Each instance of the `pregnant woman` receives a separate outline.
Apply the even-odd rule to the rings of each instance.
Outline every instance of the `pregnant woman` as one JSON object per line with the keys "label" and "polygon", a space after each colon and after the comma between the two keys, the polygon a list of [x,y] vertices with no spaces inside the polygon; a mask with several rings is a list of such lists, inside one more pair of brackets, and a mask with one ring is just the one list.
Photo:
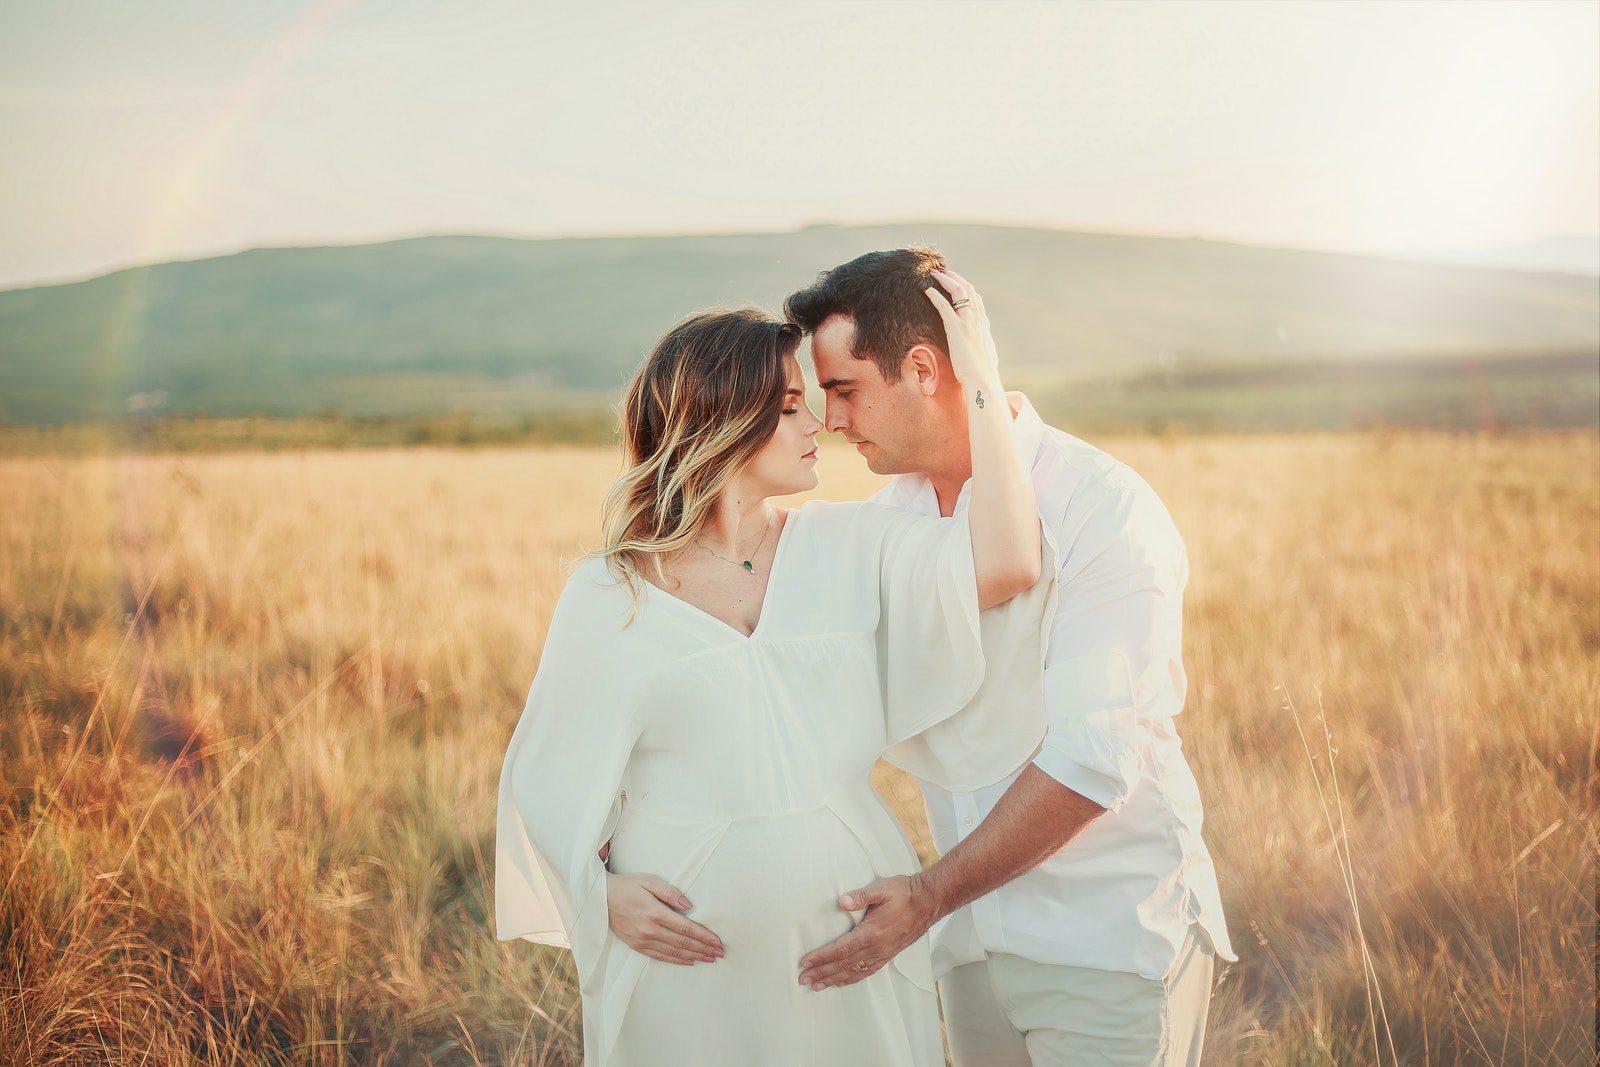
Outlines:
{"label": "pregnant woman", "polygon": [[[967,410],[973,469],[969,510],[946,519],[867,502],[813,501],[785,510],[769,500],[815,488],[819,422],[804,401],[797,328],[752,310],[694,315],[663,336],[629,384],[622,416],[627,465],[605,500],[605,545],[574,569],[555,606],[541,660],[500,771],[496,876],[496,935],[572,948],[582,1000],[586,1064],[941,1066],[944,1061],[926,936],[852,986],[815,990],[798,984],[800,956],[852,927],[838,894],[876,878],[919,872],[915,851],[869,781],[879,756],[953,789],[974,789],[1001,779],[1030,757],[1044,733],[1040,674],[1056,590],[1055,557],[1013,443],[1008,406],[986,345],[982,303],[952,276],[937,274],[927,288],[947,335],[909,349],[907,388],[943,389]],[[641,898],[671,917],[652,939],[613,923],[615,915],[637,914]],[[674,914],[645,895],[653,890],[692,919]]]}

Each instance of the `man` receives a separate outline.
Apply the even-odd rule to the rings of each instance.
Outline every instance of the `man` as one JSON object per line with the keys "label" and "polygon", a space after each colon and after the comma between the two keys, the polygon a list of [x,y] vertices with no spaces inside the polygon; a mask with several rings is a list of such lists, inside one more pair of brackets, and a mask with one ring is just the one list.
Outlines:
{"label": "man", "polygon": [[[1003,781],[974,793],[949,793],[927,781],[920,783],[940,860],[918,876],[886,878],[840,896],[840,907],[866,913],[851,933],[802,957],[799,981],[819,989],[850,984],[930,930],[946,1028],[957,1067],[1041,1064],[1194,1064],[1201,1054],[1215,956],[1233,960],[1211,859],[1201,836],[1202,805],[1175,728],[1187,685],[1181,661],[1181,595],[1189,574],[1184,544],[1157,494],[1133,470],[1085,442],[1043,423],[1024,394],[1011,392],[1013,426],[1033,477],[1039,508],[1060,549],[1059,598],[1045,663],[1047,735],[1032,761]],[[937,251],[919,247],[870,253],[825,273],[786,301],[786,315],[811,334],[816,376],[826,395],[826,426],[854,443],[874,472],[896,476],[874,499],[930,514],[950,515],[966,506],[970,465],[960,388],[951,373],[942,323],[923,290],[933,269],[948,269]]]}

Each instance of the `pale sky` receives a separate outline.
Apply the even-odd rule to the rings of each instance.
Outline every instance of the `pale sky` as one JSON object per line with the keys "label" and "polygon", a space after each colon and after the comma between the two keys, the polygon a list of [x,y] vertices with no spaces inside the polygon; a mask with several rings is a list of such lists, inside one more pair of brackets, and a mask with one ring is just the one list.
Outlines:
{"label": "pale sky", "polygon": [[966,220],[1172,235],[1382,254],[1476,249],[1600,231],[1600,3],[940,3],[858,2],[647,4],[319,0],[315,2],[0,0],[0,286],[86,275],[130,263],[219,253],[262,244],[350,243],[426,233],[556,234],[775,231],[815,222]]}

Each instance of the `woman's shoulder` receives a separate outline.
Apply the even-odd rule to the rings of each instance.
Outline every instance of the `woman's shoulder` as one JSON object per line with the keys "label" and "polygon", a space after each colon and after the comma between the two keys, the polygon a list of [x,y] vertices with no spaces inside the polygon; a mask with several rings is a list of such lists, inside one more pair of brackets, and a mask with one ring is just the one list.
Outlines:
{"label": "woman's shoulder", "polygon": [[562,590],[563,598],[587,599],[604,595],[605,588],[620,583],[619,577],[613,574],[609,565],[603,557],[595,555],[585,555],[569,565]]}
{"label": "woman's shoulder", "polygon": [[566,585],[570,587],[582,585],[599,586],[609,584],[618,579],[606,558],[598,554],[585,554],[570,565]]}
{"label": "woman's shoulder", "polygon": [[916,513],[902,507],[873,500],[840,500],[812,499],[804,502],[797,510],[817,528],[862,529],[890,525]]}
{"label": "woman's shoulder", "polygon": [[904,532],[911,527],[917,527],[942,518],[896,504],[871,499],[854,501],[812,500],[803,505],[809,515],[815,513],[817,520],[814,525],[826,532],[861,540],[876,540],[884,536]]}
{"label": "woman's shoulder", "polygon": [[859,542],[871,521],[867,501],[844,501],[821,499],[810,499],[801,504],[790,516],[791,523],[797,520],[804,526],[807,539],[818,545]]}
{"label": "woman's shoulder", "polygon": [[823,558],[839,563],[853,557],[868,563],[878,560],[887,541],[899,539],[909,532],[908,528],[929,521],[930,517],[902,507],[870,500],[847,501],[809,500],[798,509],[806,531],[806,539]]}
{"label": "woman's shoulder", "polygon": [[633,608],[632,595],[625,580],[613,570],[604,557],[591,555],[582,558],[571,566],[557,600],[552,624],[559,620],[564,626],[582,629],[592,636],[622,632]]}

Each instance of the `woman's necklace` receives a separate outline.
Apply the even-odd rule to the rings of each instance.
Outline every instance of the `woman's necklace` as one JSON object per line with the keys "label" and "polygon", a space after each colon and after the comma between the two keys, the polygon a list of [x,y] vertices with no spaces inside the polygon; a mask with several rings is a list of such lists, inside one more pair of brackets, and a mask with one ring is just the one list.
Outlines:
{"label": "woman's necklace", "polygon": [[[741,561],[736,561],[722,555],[703,543],[696,540],[699,546],[718,558],[742,568],[748,573],[755,574],[755,569],[751,558]],[[770,517],[760,542],[756,545],[756,549],[752,556],[758,555],[772,529],[772,521]]]}

